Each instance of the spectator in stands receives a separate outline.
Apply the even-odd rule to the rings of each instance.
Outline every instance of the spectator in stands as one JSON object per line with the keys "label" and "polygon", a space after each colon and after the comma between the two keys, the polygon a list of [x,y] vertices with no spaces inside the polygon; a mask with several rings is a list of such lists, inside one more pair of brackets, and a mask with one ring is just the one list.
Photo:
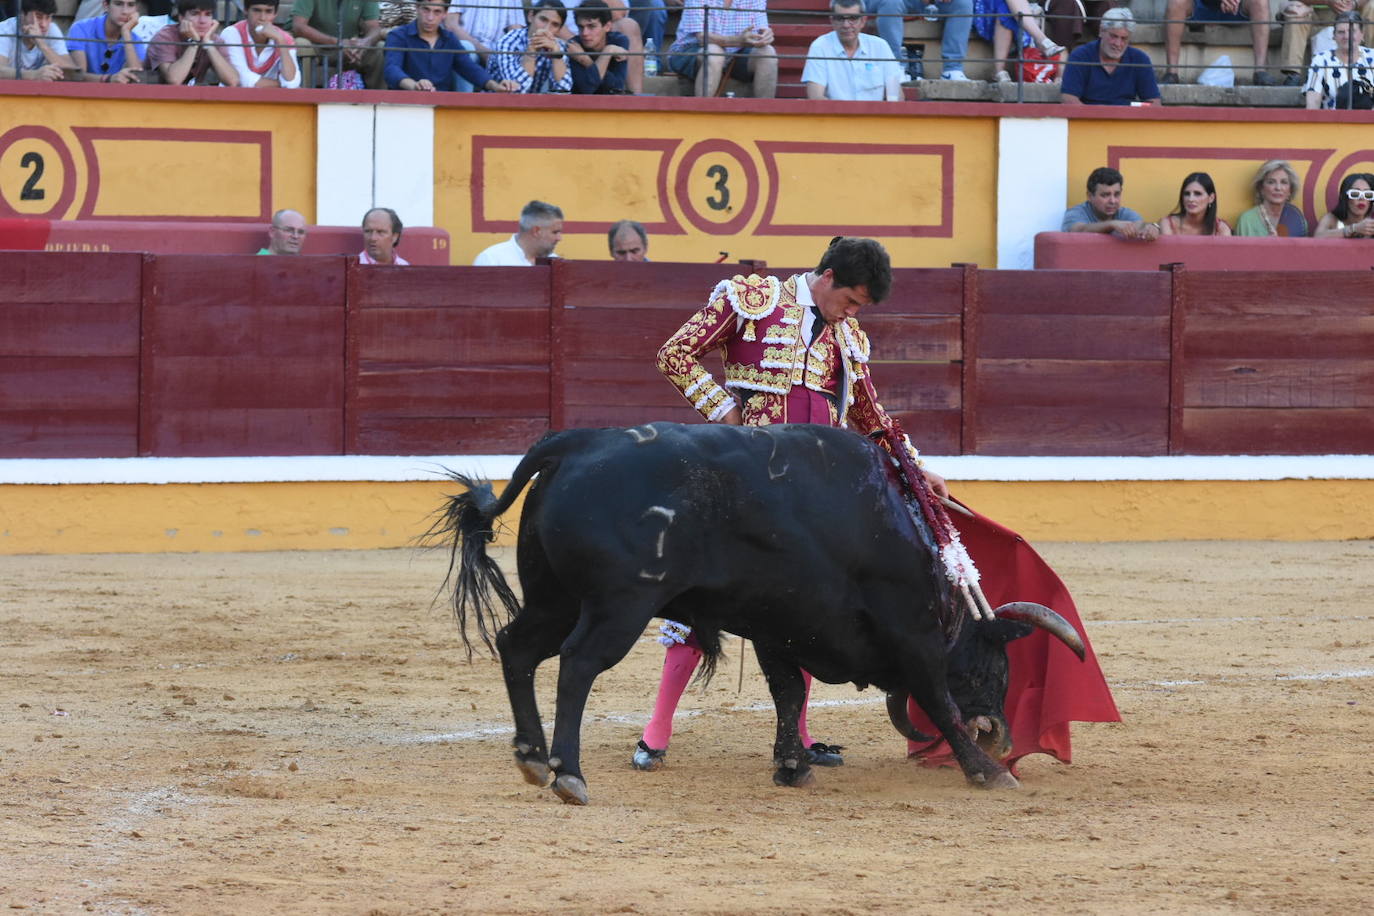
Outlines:
{"label": "spectator in stands", "polygon": [[1370,109],[1374,102],[1374,49],[1360,45],[1363,22],[1355,12],[1338,14],[1333,29],[1334,48],[1314,54],[1304,87],[1306,109]]}
{"label": "spectator in stands", "polygon": [[1063,218],[1061,230],[1067,232],[1086,232],[1109,233],[1126,238],[1152,241],[1159,236],[1159,227],[1146,222],[1134,211],[1121,205],[1122,190],[1124,182],[1121,172],[1109,167],[1099,167],[1091,173],[1087,181],[1088,199],[1083,203],[1066,211]]}
{"label": "spectator in stands", "polygon": [[478,88],[490,91],[518,91],[518,85],[512,81],[502,82],[492,79],[478,61],[475,53],[464,49],[456,35],[442,25],[448,8],[443,0],[421,0],[416,6],[416,18],[411,22],[393,29],[386,38],[385,78],[388,88],[417,91],[472,91]]}
{"label": "spectator in stands", "polygon": [[867,0],[867,12],[877,17],[877,32],[882,39],[887,42],[895,58],[902,59],[904,26],[903,16],[920,13],[933,3],[939,10],[939,16],[943,18],[941,48],[942,80],[968,80],[962,69],[967,54],[972,23],[973,0]]}
{"label": "spectator in stands", "polygon": [[18,78],[42,81],[59,81],[65,78],[65,70],[75,70],[76,65],[68,52],[62,31],[53,20],[56,10],[55,0],[22,0],[19,18],[12,17],[0,23],[0,78]]}
{"label": "spectator in stands", "polygon": [[[380,9],[377,0],[294,0],[292,11],[292,30],[302,53],[308,52],[327,61],[331,67],[341,49],[345,74],[339,74],[338,84],[342,86],[360,78],[368,89],[382,89],[384,61],[380,45],[383,36],[379,21]],[[359,77],[347,78],[345,73],[358,73]]]}
{"label": "spectator in stands", "polygon": [[69,31],[67,43],[74,62],[86,81],[129,83],[141,81],[149,45],[134,39],[134,30],[140,21],[137,0],[104,0],[105,14],[75,22]]}
{"label": "spectator in stands", "polygon": [[225,56],[237,74],[240,86],[247,88],[298,88],[301,80],[293,37],[274,23],[279,4],[278,0],[248,0],[247,18],[224,30],[221,35]]}
{"label": "spectator in stands", "polygon": [[1166,84],[1179,83],[1178,68],[1183,32],[1187,21],[1202,23],[1250,23],[1253,52],[1255,65],[1254,84],[1258,86],[1276,86],[1280,81],[1266,70],[1270,25],[1269,0],[1168,0],[1166,11],[1165,41],[1166,71],[1160,81]]}
{"label": "spectator in stands", "polygon": [[403,226],[399,215],[391,208],[373,208],[366,212],[362,222],[364,248],[359,255],[359,263],[366,265],[397,266],[408,266],[409,262],[396,254],[395,249],[401,241]]}
{"label": "spectator in stands", "polygon": [[[726,72],[726,61],[731,62],[729,76],[752,84],[755,98],[772,98],[776,96],[777,64],[773,33],[766,16],[766,0],[737,0],[727,7],[726,0],[686,0],[676,39],[670,51],[669,64],[671,70],[695,82],[695,95],[708,97],[716,95]],[[703,46],[706,54],[706,67],[701,67]]]}
{"label": "spectator in stands", "polygon": [[559,207],[533,199],[522,209],[519,219],[519,231],[506,241],[491,246],[481,252],[474,260],[474,266],[533,266],[539,257],[554,257],[554,249],[561,240],[563,228],[563,213]]}
{"label": "spectator in stands", "polygon": [[1236,225],[1235,235],[1257,237],[1268,236],[1303,237],[1308,234],[1307,223],[1301,211],[1291,204],[1291,200],[1299,191],[1298,174],[1286,160],[1270,160],[1260,167],[1253,180],[1254,198],[1257,206],[1241,214]]}
{"label": "spectator in stands", "polygon": [[1061,87],[1062,104],[1127,105],[1137,101],[1152,105],[1161,103],[1161,96],[1150,59],[1143,51],[1129,47],[1135,21],[1130,9],[1114,8],[1107,11],[1101,19],[1098,40],[1078,47],[1068,56]]}
{"label": "spectator in stands", "polygon": [[[1284,76],[1282,85],[1294,87],[1304,85],[1304,67],[1309,41],[1314,25],[1319,29],[1332,24],[1340,13],[1356,12],[1357,0],[1326,0],[1322,3],[1314,0],[1315,7],[1299,0],[1290,0],[1280,11],[1284,24],[1282,33],[1281,66]],[[1364,23],[1362,44],[1374,46],[1374,0],[1362,0],[1358,5],[1358,12]]]}
{"label": "spectator in stands", "polygon": [[[630,17],[630,11],[624,0],[605,0],[611,16],[610,31],[626,39],[627,54],[626,89],[631,94],[643,93],[644,61],[644,42],[641,29],[637,21]],[[568,11],[566,27],[559,35],[565,42],[575,36],[571,28],[576,22],[576,12],[582,0],[563,0]]]}
{"label": "spectator in stands", "polygon": [[647,231],[641,223],[631,220],[620,220],[612,225],[608,231],[608,248],[613,259],[617,261],[632,262],[649,261],[647,253],[648,245]]}
{"label": "spectator in stands", "polygon": [[529,93],[570,92],[572,87],[572,78],[565,52],[565,44],[557,37],[564,24],[566,10],[561,0],[536,0],[528,13],[527,27],[506,32],[498,41],[494,53],[490,56],[488,69],[491,78],[500,82],[513,81],[520,87],[516,92]]}
{"label": "spectator in stands", "polygon": [[1212,178],[1206,172],[1193,172],[1182,181],[1177,209],[1159,221],[1160,234],[1165,235],[1232,236],[1231,226],[1217,216],[1217,196]]}
{"label": "spectator in stands", "polygon": [[462,40],[471,41],[486,66],[490,66],[489,56],[500,38],[507,32],[525,27],[526,17],[521,0],[476,0],[470,5],[457,2],[450,4],[444,25]]}
{"label": "spectator in stands", "polygon": [[208,72],[213,69],[221,84],[232,87],[238,85],[238,74],[225,55],[225,49],[218,39],[220,25],[214,18],[215,0],[177,0],[178,21],[163,28],[151,38],[147,59],[150,68],[155,69],[163,82],[172,85],[195,85],[203,83]]}
{"label": "spectator in stands", "polygon": [[802,76],[808,99],[901,101],[904,73],[887,44],[878,37],[861,33],[868,18],[863,12],[863,0],[830,0],[830,18],[833,30],[816,38],[809,47]]}
{"label": "spectator in stands", "polygon": [[1129,0],[1047,0],[1043,3],[1045,18],[1044,31],[1058,44],[1072,48],[1080,44],[1086,23],[1097,23],[1105,10],[1119,4],[1123,4]]}
{"label": "spectator in stands", "polygon": [[1374,173],[1351,173],[1342,180],[1336,204],[1332,211],[1322,217],[1312,235],[1316,238],[1374,238]]}
{"label": "spectator in stands", "polygon": [[1050,39],[1042,28],[1043,16],[1033,14],[1028,0],[974,0],[973,30],[992,45],[996,70],[994,75],[997,82],[1010,82],[1013,78],[1006,68],[1012,61],[1011,45],[1018,28],[1018,19],[1023,48],[1034,45],[1046,58],[1056,58],[1067,49]]}
{"label": "spectator in stands", "polygon": [[282,209],[273,214],[269,230],[269,241],[267,247],[260,249],[257,255],[299,255],[303,246],[307,231],[305,219],[299,212],[289,209]]}
{"label": "spectator in stands", "polygon": [[610,31],[611,11],[605,0],[585,0],[575,9],[574,16],[578,29],[578,35],[569,40],[566,46],[572,75],[572,91],[577,94],[626,94],[628,40],[624,35]]}

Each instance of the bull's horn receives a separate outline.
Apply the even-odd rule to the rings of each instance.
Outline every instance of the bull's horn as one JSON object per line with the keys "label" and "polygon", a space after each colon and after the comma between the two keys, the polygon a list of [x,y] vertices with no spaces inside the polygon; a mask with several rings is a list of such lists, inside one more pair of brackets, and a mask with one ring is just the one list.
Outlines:
{"label": "bull's horn", "polygon": [[898,732],[911,741],[918,743],[927,744],[933,742],[938,739],[918,731],[911,722],[907,712],[907,701],[910,695],[904,691],[896,693],[888,693],[886,702],[889,718]]}
{"label": "bull's horn", "polygon": [[1058,639],[1074,652],[1080,660],[1085,660],[1085,645],[1082,637],[1074,627],[1065,618],[1046,606],[1029,602],[1013,602],[1000,606],[995,612],[995,617],[1023,621],[1045,630]]}

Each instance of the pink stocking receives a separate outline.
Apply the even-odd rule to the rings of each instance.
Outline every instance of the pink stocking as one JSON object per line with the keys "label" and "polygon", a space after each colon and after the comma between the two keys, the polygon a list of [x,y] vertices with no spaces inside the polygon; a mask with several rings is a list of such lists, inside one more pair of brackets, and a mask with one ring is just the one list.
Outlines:
{"label": "pink stocking", "polygon": [[701,650],[693,646],[678,644],[667,649],[658,692],[652,716],[643,733],[643,742],[654,750],[667,749],[672,733],[672,721],[677,706],[702,656]]}

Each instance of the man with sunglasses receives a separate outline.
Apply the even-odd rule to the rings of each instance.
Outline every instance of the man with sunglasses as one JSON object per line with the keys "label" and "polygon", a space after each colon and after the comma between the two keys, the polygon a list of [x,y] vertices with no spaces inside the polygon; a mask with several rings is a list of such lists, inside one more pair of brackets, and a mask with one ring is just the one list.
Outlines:
{"label": "man with sunglasses", "polygon": [[806,85],[807,98],[854,101],[902,101],[902,71],[885,40],[862,32],[867,20],[860,0],[830,0],[830,21],[834,29],[813,41],[808,51],[802,78]]}
{"label": "man with sunglasses", "polygon": [[149,45],[134,39],[134,32],[140,17],[137,0],[104,0],[105,14],[76,22],[71,27],[67,41],[69,51],[84,80],[125,84],[141,81]]}

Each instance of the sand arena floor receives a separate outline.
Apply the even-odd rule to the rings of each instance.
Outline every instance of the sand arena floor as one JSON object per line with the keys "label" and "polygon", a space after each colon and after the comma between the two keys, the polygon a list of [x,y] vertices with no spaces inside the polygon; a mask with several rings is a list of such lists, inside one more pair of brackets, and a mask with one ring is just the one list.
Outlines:
{"label": "sand arena floor", "polygon": [[[482,657],[467,665],[452,620],[431,602],[446,563],[440,553],[368,552],[0,557],[0,775],[0,908],[59,913],[797,913],[1029,912],[1366,913],[1374,900],[1374,619],[1374,542],[1041,544],[1075,594],[1126,721],[1076,727],[1073,766],[1035,757],[1022,763],[1022,790],[992,794],[968,787],[957,772],[924,770],[906,761],[876,692],[817,684],[813,728],[823,739],[848,746],[846,767],[822,772],[811,790],[781,790],[770,784],[771,707],[751,655],[738,694],[736,644],[715,683],[685,699],[666,771],[632,772],[627,756],[646,717],[662,655],[649,636],[594,689],[583,734],[592,806],[576,809],[521,781],[511,761],[509,711],[496,662]],[[541,669],[543,712],[551,714],[554,660]]]}

